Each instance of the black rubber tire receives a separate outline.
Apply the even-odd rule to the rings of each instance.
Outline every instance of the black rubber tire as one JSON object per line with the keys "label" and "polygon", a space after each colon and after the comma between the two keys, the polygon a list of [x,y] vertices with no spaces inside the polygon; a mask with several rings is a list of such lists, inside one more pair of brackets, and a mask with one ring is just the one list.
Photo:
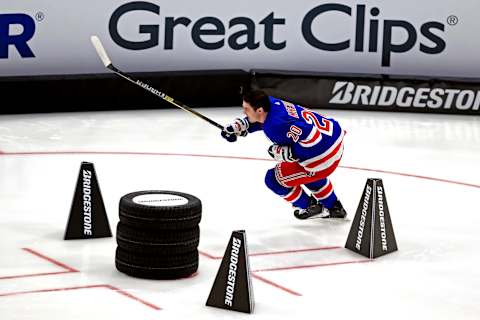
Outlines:
{"label": "black rubber tire", "polygon": [[147,254],[179,254],[196,250],[199,244],[199,240],[200,230],[198,226],[191,229],[175,230],[164,230],[156,231],[133,228],[121,222],[119,222],[117,226],[116,238],[118,246],[132,253]]}
{"label": "black rubber tire", "polygon": [[148,279],[155,279],[164,280],[184,278],[190,276],[198,270],[198,252],[197,250],[180,255],[168,256],[154,256],[133,254],[117,247],[115,259],[115,263],[117,270],[130,276]]}
{"label": "black rubber tire", "polygon": [[[199,224],[201,220],[202,206],[201,201],[196,197],[192,195],[180,192],[159,190],[153,191],[143,191],[135,192],[125,195],[120,199],[119,206],[119,217],[121,222],[127,225],[141,229],[159,230],[178,229],[189,229],[193,228]],[[179,205],[162,205],[162,202],[167,203],[170,199],[159,200],[157,205],[147,205],[132,201],[134,198],[142,195],[171,195],[173,199],[181,197],[187,200],[187,203]]]}

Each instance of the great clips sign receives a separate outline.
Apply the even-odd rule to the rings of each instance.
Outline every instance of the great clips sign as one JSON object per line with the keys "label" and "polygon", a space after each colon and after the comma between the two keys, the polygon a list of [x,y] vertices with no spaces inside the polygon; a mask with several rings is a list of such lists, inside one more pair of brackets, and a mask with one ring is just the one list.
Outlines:
{"label": "great clips sign", "polygon": [[[384,17],[380,7],[360,4],[354,6],[340,3],[324,3],[307,10],[300,21],[290,21],[274,11],[265,10],[267,15],[256,21],[247,16],[236,16],[229,18],[214,16],[194,17],[169,15],[167,10],[161,12],[161,6],[154,2],[139,1],[126,3],[115,9],[109,21],[109,31],[113,40],[118,46],[132,50],[144,50],[159,47],[165,50],[174,50],[176,36],[187,33],[192,45],[203,50],[217,50],[225,48],[236,51],[252,51],[261,47],[273,51],[285,51],[292,44],[285,30],[296,30],[305,44],[316,50],[330,52],[347,51],[359,55],[366,54],[370,55],[375,54],[378,58],[378,63],[383,67],[389,67],[392,63],[392,56],[412,51],[430,55],[439,55],[446,49],[445,31],[446,27],[443,22],[434,20],[410,21],[400,14],[395,17]],[[121,17],[140,13],[153,16],[157,23],[151,24],[130,25],[138,30],[138,36],[128,38],[120,33],[118,26]],[[348,25],[344,33],[333,39],[330,35],[332,30],[344,24]],[[329,28],[321,28],[322,22]],[[400,39],[396,41],[395,34]]]}
{"label": "great clips sign", "polygon": [[173,1],[153,0],[138,1],[124,0],[101,0],[92,5],[78,0],[61,0],[53,7],[50,0],[8,1],[0,8],[0,75],[83,74],[105,72],[89,41],[91,35],[99,36],[115,63],[127,72],[151,72],[193,70],[257,69],[308,72],[357,73],[444,77],[478,78],[480,74],[478,59],[480,40],[475,33],[480,27],[480,20],[471,12],[480,12],[480,2],[476,0],[462,0],[460,4],[450,0],[409,0],[395,1],[373,0],[304,0],[300,1],[256,0],[229,1],[221,0],[177,0]]}

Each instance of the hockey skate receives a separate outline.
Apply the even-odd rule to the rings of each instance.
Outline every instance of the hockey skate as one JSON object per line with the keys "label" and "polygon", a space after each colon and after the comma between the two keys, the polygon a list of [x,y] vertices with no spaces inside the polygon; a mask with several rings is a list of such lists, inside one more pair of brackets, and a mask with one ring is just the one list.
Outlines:
{"label": "hockey skate", "polygon": [[299,208],[295,208],[294,211],[294,216],[298,219],[303,220],[311,218],[315,216],[318,216],[322,214],[324,210],[324,206],[317,201],[314,197],[310,197],[309,206],[305,209]]}
{"label": "hockey skate", "polygon": [[338,199],[335,202],[333,207],[329,209],[326,208],[314,198],[310,196],[310,201],[309,206],[305,209],[299,208],[295,208],[294,212],[294,216],[298,219],[303,220],[313,218],[341,218],[341,219],[345,218],[347,214],[341,203]]}
{"label": "hockey skate", "polygon": [[340,201],[337,199],[334,204],[332,208],[329,209],[325,208],[323,210],[329,213],[321,217],[323,218],[338,218],[342,219],[346,217],[347,213],[343,207]]}

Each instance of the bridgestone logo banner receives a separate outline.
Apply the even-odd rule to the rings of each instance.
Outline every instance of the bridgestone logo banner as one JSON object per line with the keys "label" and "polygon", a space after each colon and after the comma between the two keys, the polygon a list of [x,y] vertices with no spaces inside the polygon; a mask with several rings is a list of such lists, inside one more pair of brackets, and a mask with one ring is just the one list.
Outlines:
{"label": "bridgestone logo banner", "polygon": [[414,79],[386,79],[371,77],[360,78],[341,76],[308,76],[255,72],[252,84],[252,88],[265,88],[269,94],[306,106],[330,109],[365,110],[378,111],[401,111],[431,113],[473,114],[480,114],[480,83],[468,82],[426,80]]}
{"label": "bridgestone logo banner", "polygon": [[331,93],[332,96],[329,101],[330,105],[366,106],[392,108],[410,108],[439,110],[466,111],[478,111],[480,104],[480,91],[478,90],[451,88],[425,87],[422,85],[406,84],[403,86],[365,84],[359,84],[352,82],[340,81],[336,81]]}

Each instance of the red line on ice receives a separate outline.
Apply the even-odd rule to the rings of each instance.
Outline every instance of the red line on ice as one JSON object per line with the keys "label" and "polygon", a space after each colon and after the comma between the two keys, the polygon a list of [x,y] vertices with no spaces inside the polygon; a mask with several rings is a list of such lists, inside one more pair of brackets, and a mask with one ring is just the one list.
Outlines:
{"label": "red line on ice", "polygon": [[296,296],[302,296],[301,294],[293,290],[289,289],[274,282],[267,279],[252,272],[251,274],[252,276],[253,277],[259,280],[275,287],[286,292]]}
{"label": "red line on ice", "polygon": [[70,272],[77,272],[79,271],[65,264],[44,255],[32,249],[28,248],[22,248],[22,250],[26,251],[34,255],[50,262]]}
{"label": "red line on ice", "polygon": [[79,272],[79,271],[67,265],[47,256],[29,248],[22,248],[22,250],[42,259],[47,261],[65,270],[66,271],[47,272],[39,273],[35,273],[19,275],[4,276],[0,276],[0,280],[12,279],[32,277],[57,275],[63,274]]}
{"label": "red line on ice", "polygon": [[[171,153],[145,152],[115,151],[42,151],[20,152],[7,152],[0,152],[0,156],[26,156],[49,155],[75,155],[88,154],[111,155],[128,155],[151,156],[176,156],[191,157],[214,158],[228,159],[245,160],[268,161],[273,161],[275,160],[263,158],[231,156],[217,155],[195,154]],[[347,166],[339,166],[340,168],[363,171],[383,173],[420,179],[453,184],[476,188],[480,189],[480,185],[458,181],[433,177],[424,176],[420,175],[398,172],[376,169]]]}
{"label": "red line on ice", "polygon": [[252,270],[252,272],[259,272],[276,271],[280,271],[291,270],[309,268],[319,267],[330,266],[347,264],[360,263],[371,262],[374,260],[367,259],[365,260],[359,260],[345,261],[326,263],[303,265],[284,267],[265,268],[265,269]]}
{"label": "red line on ice", "polygon": [[113,286],[106,284],[100,284],[98,285],[91,285],[70,287],[60,288],[54,288],[25,291],[5,293],[0,293],[0,297],[1,297],[30,294],[37,293],[45,293],[52,292],[67,291],[83,289],[101,288],[105,288],[116,292],[128,298],[141,303],[155,310],[161,310],[161,308],[155,305],[137,297],[123,290],[117,288]]}

